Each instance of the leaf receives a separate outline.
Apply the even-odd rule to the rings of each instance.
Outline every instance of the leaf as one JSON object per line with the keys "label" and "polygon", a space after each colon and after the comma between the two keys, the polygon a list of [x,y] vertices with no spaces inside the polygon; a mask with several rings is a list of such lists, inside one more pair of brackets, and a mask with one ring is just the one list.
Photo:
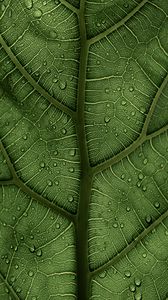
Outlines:
{"label": "leaf", "polygon": [[168,190],[167,186],[168,174],[168,109],[167,105],[168,91],[168,18],[168,6],[166,0],[128,0],[94,0],[90,1],[80,0],[41,1],[29,0],[16,1],[2,0],[0,5],[0,132],[0,297],[4,300],[57,300],[62,299],[147,300],[164,300],[168,298],[167,282],[168,278]]}

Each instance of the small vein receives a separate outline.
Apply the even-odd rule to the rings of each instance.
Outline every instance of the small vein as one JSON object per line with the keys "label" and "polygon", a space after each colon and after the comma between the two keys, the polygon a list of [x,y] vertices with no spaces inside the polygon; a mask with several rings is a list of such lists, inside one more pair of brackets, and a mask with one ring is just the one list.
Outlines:
{"label": "small vein", "polygon": [[133,16],[148,2],[148,0],[144,0],[138,5],[129,13],[120,21],[103,32],[99,34],[88,40],[89,44],[90,45],[99,41],[106,36],[111,33],[118,29],[118,28],[122,26]]}
{"label": "small vein", "polygon": [[0,42],[6,52],[15,66],[16,66],[21,73],[27,80],[36,91],[37,91],[53,105],[65,113],[71,116],[71,118],[75,119],[75,112],[66,106],[50,95],[49,96],[48,92],[35,81],[21,64],[14,54],[8,46],[2,36],[1,34],[0,37]]}

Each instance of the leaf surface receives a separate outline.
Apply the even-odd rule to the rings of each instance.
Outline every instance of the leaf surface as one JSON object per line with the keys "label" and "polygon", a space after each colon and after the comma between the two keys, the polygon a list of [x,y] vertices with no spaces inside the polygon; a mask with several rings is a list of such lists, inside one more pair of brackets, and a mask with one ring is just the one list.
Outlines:
{"label": "leaf surface", "polygon": [[168,5],[166,0],[128,0],[105,0],[65,0],[55,1],[23,0],[19,1],[3,0],[0,4],[0,170],[0,297],[4,300],[48,300],[74,299],[87,300],[91,299],[118,300],[165,300],[168,296],[167,282],[168,278],[168,190],[167,186],[168,174],[168,101]]}

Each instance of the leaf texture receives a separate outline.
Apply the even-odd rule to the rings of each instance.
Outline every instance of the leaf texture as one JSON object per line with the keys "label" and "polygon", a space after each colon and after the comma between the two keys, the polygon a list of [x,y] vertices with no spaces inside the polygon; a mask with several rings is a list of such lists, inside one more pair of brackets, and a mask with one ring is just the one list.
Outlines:
{"label": "leaf texture", "polygon": [[0,299],[5,300],[94,300],[168,300],[168,187],[168,101],[168,0],[113,0],[45,0],[0,0],[0,200]]}

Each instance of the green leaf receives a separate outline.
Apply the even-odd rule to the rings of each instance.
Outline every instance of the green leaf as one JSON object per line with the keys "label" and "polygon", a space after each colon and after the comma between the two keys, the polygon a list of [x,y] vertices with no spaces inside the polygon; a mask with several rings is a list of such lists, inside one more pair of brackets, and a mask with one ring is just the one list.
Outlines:
{"label": "green leaf", "polygon": [[91,299],[118,300],[168,300],[168,187],[168,103],[168,9],[167,0],[128,0],[91,0],[43,0],[0,0],[0,7],[0,190],[0,300],[49,300],[74,299],[87,300]]}

